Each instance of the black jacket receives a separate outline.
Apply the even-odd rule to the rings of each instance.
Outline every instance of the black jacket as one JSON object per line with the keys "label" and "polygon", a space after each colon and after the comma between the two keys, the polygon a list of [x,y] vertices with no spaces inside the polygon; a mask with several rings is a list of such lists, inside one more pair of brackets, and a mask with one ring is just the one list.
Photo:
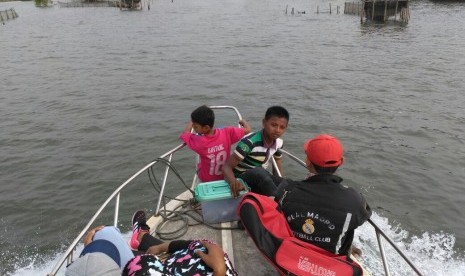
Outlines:
{"label": "black jacket", "polygon": [[341,185],[342,178],[335,175],[314,175],[303,181],[284,180],[278,188],[276,199],[288,222],[294,233],[295,237],[303,241],[311,243],[336,254],[348,254],[352,243],[355,229],[366,221],[371,215],[371,210],[366,202],[365,198],[358,192],[352,188]]}

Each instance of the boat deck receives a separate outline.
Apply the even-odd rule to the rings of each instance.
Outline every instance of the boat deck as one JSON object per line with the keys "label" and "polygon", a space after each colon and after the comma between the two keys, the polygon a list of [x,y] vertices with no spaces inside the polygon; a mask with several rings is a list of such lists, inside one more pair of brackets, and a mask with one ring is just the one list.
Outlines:
{"label": "boat deck", "polygon": [[[142,193],[139,202],[149,202],[150,206],[136,206],[145,210],[152,210],[157,215],[152,215],[147,222],[151,229],[151,235],[165,241],[177,239],[207,239],[217,243],[229,256],[236,270],[239,275],[279,275],[273,266],[259,251],[244,230],[239,229],[236,222],[229,222],[212,225],[208,225],[203,222],[199,204],[193,202],[193,189],[198,184],[195,174],[195,170],[191,165],[179,166],[180,172],[174,167],[174,163],[192,161],[192,159],[181,154],[174,159],[174,154],[186,146],[182,144],[170,150],[145,166],[129,178],[117,188],[113,192],[100,207],[57,262],[48,275],[52,276],[57,275],[58,271],[73,260],[73,254],[83,237],[108,206],[115,206],[113,214],[115,227],[123,226],[118,223],[119,219],[120,207],[124,208],[126,213],[135,211],[133,204],[120,204],[121,191],[128,186],[135,187],[136,183],[147,184],[147,180],[135,180],[141,175],[147,173],[150,181],[158,196],[154,197],[152,192],[148,193],[146,189],[133,189],[132,193],[137,190]],[[371,220],[368,220],[376,232],[381,259],[386,275],[389,275],[387,262],[382,239],[388,242],[413,270],[418,275],[423,275],[409,259],[383,231]],[[282,149],[285,155],[297,162],[293,163],[305,167],[305,163],[294,155]],[[215,109],[233,109],[240,120],[242,117],[237,109],[231,106],[214,106]],[[183,179],[182,174],[189,176],[195,175],[191,186],[187,185]],[[365,269],[363,275],[369,275]],[[273,158],[271,163],[276,166]],[[154,208],[154,198],[157,202]],[[179,192],[185,190],[180,195]],[[114,205],[109,203],[114,201]]]}
{"label": "boat deck", "polygon": [[[166,205],[166,210],[179,210],[175,212],[181,215],[184,220],[177,218],[164,223],[161,215],[157,216],[152,216],[147,222],[151,229],[151,234],[158,238],[165,240],[164,238],[167,234],[162,233],[175,233],[170,236],[176,235],[178,232],[181,236],[174,238],[187,240],[192,239],[207,239],[215,242],[222,247],[229,257],[239,275],[279,275],[275,269],[263,256],[258,250],[252,240],[248,236],[245,231],[237,227],[237,222],[227,222],[209,225],[197,222],[203,220],[198,208],[193,209],[190,205],[180,207],[184,201],[179,201],[173,200]],[[187,191],[176,198],[187,200],[191,198],[191,193]],[[157,229],[162,222],[162,227]],[[157,232],[161,232],[160,236]]]}

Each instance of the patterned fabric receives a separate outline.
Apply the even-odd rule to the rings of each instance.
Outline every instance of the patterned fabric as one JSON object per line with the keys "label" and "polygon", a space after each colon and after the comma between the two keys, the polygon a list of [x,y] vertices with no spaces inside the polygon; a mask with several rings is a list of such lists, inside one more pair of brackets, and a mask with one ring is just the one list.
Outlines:
{"label": "patterned fabric", "polygon": [[[201,250],[206,253],[206,250],[200,242],[201,241],[192,241],[187,249],[177,251],[170,256],[165,262],[165,267],[169,275],[184,276],[209,275],[213,275],[213,271],[207,266],[195,252],[195,250]],[[237,275],[237,272],[233,268],[228,256],[226,253],[224,257],[225,261],[227,270],[226,275],[230,276]],[[213,243],[206,240],[205,242]]]}
{"label": "patterned fabric", "polygon": [[[159,258],[154,255],[146,254],[137,256],[127,263],[122,274],[124,276],[143,276],[147,275],[164,276],[202,276],[213,275],[213,271],[207,266],[195,252],[197,250],[201,250],[205,252],[206,250],[198,239],[189,244],[188,248],[174,252],[163,263]],[[238,274],[234,269],[226,253],[224,257],[227,269],[226,274],[228,276],[237,276]],[[212,243],[206,240],[205,242]]]}
{"label": "patterned fabric", "polygon": [[163,273],[164,267],[163,263],[159,259],[159,258],[154,255],[148,254],[140,255],[136,256],[127,263],[123,270],[122,275],[125,276],[141,276],[152,275],[157,276],[168,275]]}
{"label": "patterned fabric", "polygon": [[225,162],[229,159],[231,152],[231,145],[239,141],[244,135],[244,129],[237,127],[227,127],[223,128],[216,128],[213,135],[199,135],[187,132],[183,132],[180,137],[188,146],[191,149],[200,156],[200,162],[198,165],[198,177],[203,182],[221,180],[224,178],[222,171],[222,168]]}
{"label": "patterned fabric", "polygon": [[265,168],[267,167],[270,157],[273,156],[276,158],[281,158],[283,153],[279,150],[283,147],[283,140],[280,138],[276,139],[275,143],[271,147],[266,147],[263,140],[263,130],[256,132],[250,134],[245,137],[238,143],[234,152],[242,160],[233,170],[235,177],[246,171],[253,168],[261,166]]}

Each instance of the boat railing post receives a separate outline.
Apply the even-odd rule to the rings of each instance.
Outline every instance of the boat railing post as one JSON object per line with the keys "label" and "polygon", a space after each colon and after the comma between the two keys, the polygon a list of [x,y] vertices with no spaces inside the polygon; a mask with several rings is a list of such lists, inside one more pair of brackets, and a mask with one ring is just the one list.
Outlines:
{"label": "boat railing post", "polygon": [[[160,193],[157,204],[155,214],[158,215],[160,209],[161,201],[162,200],[165,188],[168,175],[169,171],[169,167],[167,163],[165,170],[162,186],[160,192]],[[168,158],[168,163],[170,163],[172,159],[173,155],[174,154],[170,154]]]}
{"label": "boat railing post", "polygon": [[73,251],[71,251],[67,258],[67,265],[71,264],[73,261],[74,256],[73,255]]}
{"label": "boat railing post", "polygon": [[282,177],[282,175],[278,167],[275,159],[273,158],[275,157],[271,157],[273,167],[276,171],[279,177]]}
{"label": "boat railing post", "polygon": [[[379,226],[370,219],[368,219],[368,222],[372,225],[376,232],[377,236],[381,235],[397,252],[407,263],[416,273],[417,275],[421,276],[423,275],[420,271],[407,256],[403,253],[389,237],[381,230]],[[379,236],[378,239],[379,241]]]}
{"label": "boat railing post", "polygon": [[387,261],[383,244],[381,238],[380,232],[376,229],[375,228],[376,234],[376,235],[378,243],[378,247],[379,247],[382,260],[385,273],[386,276],[390,276],[389,266],[388,265]]}
{"label": "boat railing post", "polygon": [[119,192],[116,197],[115,200],[115,205],[114,222],[114,227],[117,227],[118,222],[119,212],[120,196],[121,192]]}

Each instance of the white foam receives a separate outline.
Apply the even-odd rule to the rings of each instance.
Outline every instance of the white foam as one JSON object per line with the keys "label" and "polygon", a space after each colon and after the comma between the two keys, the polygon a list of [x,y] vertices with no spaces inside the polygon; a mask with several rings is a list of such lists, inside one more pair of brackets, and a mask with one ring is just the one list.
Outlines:
{"label": "white foam", "polygon": [[[410,235],[409,232],[403,229],[398,225],[390,225],[388,219],[373,213],[372,219],[395,243],[411,260],[424,275],[433,276],[465,275],[465,259],[463,258],[464,252],[458,252],[454,249],[455,241],[455,236],[444,232],[436,233],[430,233],[426,232],[419,236]],[[363,265],[373,276],[378,275],[384,275],[384,271],[378,249],[376,234],[372,227],[367,223],[356,230],[356,235],[354,239],[354,245],[362,249],[363,254],[360,260]],[[390,274],[395,276],[416,275],[404,260],[400,260],[396,252],[387,242],[383,242],[385,249],[386,257],[389,263]],[[37,275],[43,276],[48,274],[61,256],[62,252],[58,252],[55,256],[51,257],[44,265],[37,266],[33,260],[28,266],[16,269],[12,276]],[[82,249],[82,244],[77,247],[76,252],[80,252]],[[64,275],[64,269],[62,268],[57,275]],[[122,234],[128,238],[130,232]]]}
{"label": "white foam", "polygon": [[[411,235],[399,226],[389,224],[388,219],[373,213],[372,219],[415,265],[424,275],[465,275],[465,261],[463,257],[463,252],[457,252],[454,248],[456,239],[454,235],[442,232],[438,233],[431,233],[425,232],[420,236]],[[356,230],[356,236],[353,243],[364,251],[360,260],[372,275],[384,275],[384,270],[378,248],[378,243],[374,229],[367,223]],[[415,275],[414,272],[406,262],[400,259],[398,254],[387,241],[383,241],[387,260],[389,264],[389,270],[392,275]]]}
{"label": "white foam", "polygon": [[[61,257],[64,252],[57,252],[54,256],[50,257],[50,259],[45,261],[45,264],[41,265],[36,265],[34,260],[31,261],[31,263],[24,267],[19,268],[15,270],[15,272],[10,276],[27,276],[25,275],[32,276],[44,276],[51,272],[54,267]],[[58,272],[55,276],[61,276],[65,275],[65,270],[63,267],[66,266],[66,261],[65,263],[62,268]],[[82,244],[77,246],[76,252],[81,252],[83,248]]]}

